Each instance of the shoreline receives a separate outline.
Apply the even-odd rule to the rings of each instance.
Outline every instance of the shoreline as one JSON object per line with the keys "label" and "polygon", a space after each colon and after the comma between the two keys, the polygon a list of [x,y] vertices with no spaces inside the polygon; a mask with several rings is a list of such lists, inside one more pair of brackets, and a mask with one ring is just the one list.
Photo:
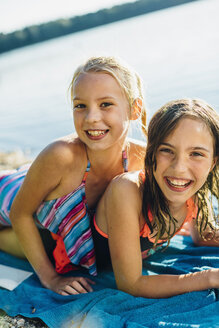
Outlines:
{"label": "shoreline", "polygon": [[67,18],[62,18],[35,25],[26,26],[25,28],[8,33],[0,33],[0,53],[4,53],[12,50],[17,49],[53,39],[75,33],[112,23],[150,13],[152,12],[177,6],[200,0],[165,0],[167,1],[159,0],[137,0],[135,1],[121,4],[101,9],[97,11]]}

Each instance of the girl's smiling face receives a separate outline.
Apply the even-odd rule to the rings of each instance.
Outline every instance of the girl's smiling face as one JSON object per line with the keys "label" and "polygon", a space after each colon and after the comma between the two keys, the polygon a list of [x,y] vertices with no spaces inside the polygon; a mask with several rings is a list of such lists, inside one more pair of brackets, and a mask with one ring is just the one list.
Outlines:
{"label": "girl's smiling face", "polygon": [[75,127],[79,137],[87,146],[89,148],[95,150],[104,150],[115,145],[118,142],[123,143],[127,134],[130,120],[130,107],[126,96],[116,79],[109,74],[101,72],[98,73],[91,72],[80,74],[73,86],[73,111]]}
{"label": "girl's smiling face", "polygon": [[206,180],[215,163],[214,152],[214,140],[208,128],[204,122],[197,119],[187,117],[181,119],[174,130],[165,138],[158,148],[156,154],[156,159],[157,165],[153,172],[155,178],[166,199],[168,200],[169,204],[179,205],[184,203],[196,193],[202,186]]}

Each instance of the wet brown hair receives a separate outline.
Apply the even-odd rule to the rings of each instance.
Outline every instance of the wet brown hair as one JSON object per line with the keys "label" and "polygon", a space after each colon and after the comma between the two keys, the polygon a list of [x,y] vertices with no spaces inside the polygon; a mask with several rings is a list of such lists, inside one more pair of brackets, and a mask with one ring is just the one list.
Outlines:
{"label": "wet brown hair", "polygon": [[[152,118],[149,124],[148,131],[148,141],[145,160],[145,181],[143,187],[143,198],[142,211],[148,225],[152,231],[156,226],[157,232],[155,242],[155,246],[157,241],[167,234],[169,243],[170,238],[176,233],[176,220],[171,214],[169,210],[168,203],[158,185],[153,174],[153,170],[156,170],[156,153],[158,148],[163,141],[176,127],[179,122],[183,118],[191,118],[203,121],[208,128],[214,140],[214,155],[216,163],[212,171],[210,172],[206,181],[196,194],[196,202],[198,206],[198,212],[196,220],[197,225],[200,236],[204,238],[203,234],[207,226],[214,232],[212,236],[214,236],[218,219],[218,215],[214,214],[215,226],[209,221],[209,212],[215,213],[212,202],[212,198],[216,198],[219,203],[219,159],[219,116],[215,110],[202,100],[196,99],[181,99],[169,102],[158,110]],[[148,209],[149,205],[154,219],[153,227],[148,217]],[[171,226],[175,228],[172,231]]]}

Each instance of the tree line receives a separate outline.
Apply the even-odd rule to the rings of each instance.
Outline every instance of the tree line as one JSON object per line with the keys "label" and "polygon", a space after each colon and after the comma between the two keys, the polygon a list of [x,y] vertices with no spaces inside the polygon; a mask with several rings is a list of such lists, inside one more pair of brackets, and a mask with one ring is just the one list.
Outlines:
{"label": "tree line", "polygon": [[0,32],[0,53],[1,53],[25,46],[55,38],[84,30],[111,23],[121,20],[148,13],[154,11],[198,0],[137,0],[139,1],[113,6],[112,8],[102,9],[96,12],[64,19],[60,19],[37,25],[29,26],[19,30],[6,34]]}

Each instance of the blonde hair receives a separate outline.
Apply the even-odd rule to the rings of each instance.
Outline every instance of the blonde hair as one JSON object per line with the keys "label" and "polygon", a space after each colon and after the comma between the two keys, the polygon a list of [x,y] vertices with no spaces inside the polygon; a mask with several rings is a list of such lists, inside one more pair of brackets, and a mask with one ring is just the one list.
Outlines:
{"label": "blonde hair", "polygon": [[143,131],[145,135],[147,135],[146,124],[146,108],[144,102],[142,82],[141,79],[137,73],[125,63],[121,59],[114,57],[108,57],[102,56],[100,57],[92,57],[88,59],[85,63],[79,66],[76,70],[74,74],[70,85],[71,97],[71,103],[73,100],[73,88],[74,84],[77,80],[81,74],[86,73],[92,72],[101,73],[105,73],[110,75],[115,78],[115,79],[123,90],[127,98],[129,104],[130,110],[134,102],[137,98],[142,99],[141,114],[140,116],[141,120],[141,126]]}

